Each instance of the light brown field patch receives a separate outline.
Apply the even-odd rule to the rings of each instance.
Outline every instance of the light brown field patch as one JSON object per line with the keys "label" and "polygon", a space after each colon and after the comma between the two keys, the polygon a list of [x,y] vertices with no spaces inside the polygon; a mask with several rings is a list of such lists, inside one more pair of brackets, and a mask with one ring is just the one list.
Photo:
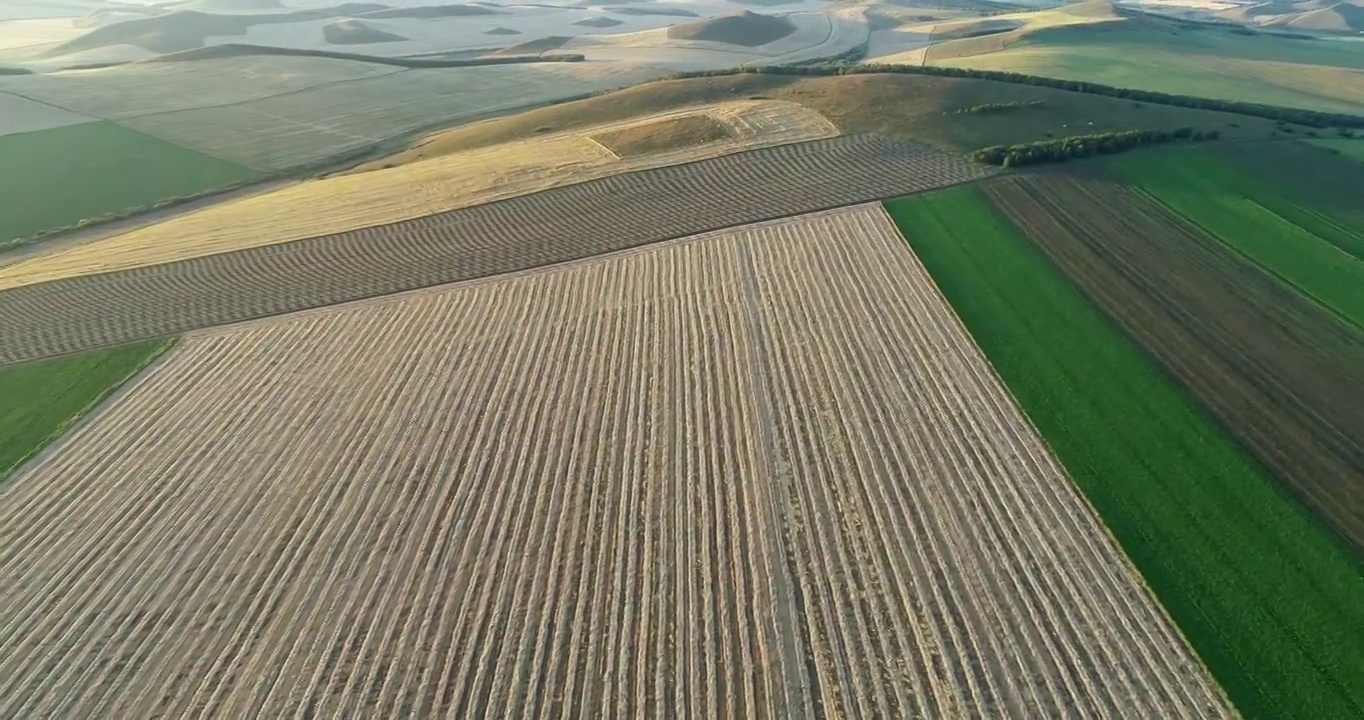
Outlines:
{"label": "light brown field patch", "polygon": [[185,339],[167,360],[0,490],[0,716],[9,717],[1042,717],[1229,717],[1230,710],[1006,391],[879,204],[714,233],[710,235],[555,269],[232,328]]}
{"label": "light brown field patch", "polygon": [[447,155],[392,168],[302,183],[265,195],[243,198],[122,235],[40,255],[0,268],[0,288],[11,288],[59,278],[144,266],[373,226],[478,204],[623,172],[682,163],[739,151],[838,135],[837,129],[820,114],[793,103],[778,101],[738,101],[721,105],[665,113],[652,119],[666,119],[702,113],[729,127],[730,137],[702,145],[621,160],[587,137],[633,124],[638,120],[572,132],[550,133],[528,140]]}
{"label": "light brown field patch", "polygon": [[38,131],[93,121],[95,119],[9,93],[0,92],[0,136]]}
{"label": "light brown field patch", "polygon": [[732,136],[731,128],[706,113],[697,113],[672,118],[653,120],[590,135],[590,139],[600,144],[619,158],[629,158],[694,147],[723,140]]}

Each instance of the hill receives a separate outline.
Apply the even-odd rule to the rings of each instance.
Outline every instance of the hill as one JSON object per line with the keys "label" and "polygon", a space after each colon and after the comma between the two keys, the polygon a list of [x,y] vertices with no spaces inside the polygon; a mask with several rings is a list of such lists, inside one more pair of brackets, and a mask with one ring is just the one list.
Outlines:
{"label": "hill", "polygon": [[678,24],[667,28],[667,38],[675,40],[708,41],[750,47],[761,46],[788,36],[796,30],[796,26],[789,19],[744,11],[738,14],[689,23]]}
{"label": "hill", "polygon": [[408,38],[381,30],[358,20],[343,20],[328,25],[323,28],[324,39],[330,44],[345,45],[369,44],[407,41]]}
{"label": "hill", "polygon": [[[844,133],[877,132],[964,153],[988,145],[1006,145],[1068,135],[1134,129],[1175,129],[1181,127],[1215,130],[1232,139],[1263,138],[1274,132],[1273,121],[1196,109],[1157,105],[1028,85],[976,79],[887,74],[804,77],[761,74],[658,81],[583,100],[556,105],[508,117],[480,122],[429,135],[407,150],[370,164],[375,167],[398,165],[467,150],[671,110],[713,102],[720,98],[765,98],[797,102],[826,116]],[[969,112],[987,105],[1000,105],[999,112]]]}
{"label": "hill", "polygon": [[348,3],[327,9],[284,13],[243,14],[239,15],[206,13],[193,10],[178,10],[167,14],[133,19],[99,27],[59,45],[44,54],[49,58],[119,45],[132,45],[161,55],[204,47],[207,37],[230,37],[243,35],[252,27],[265,24],[279,24],[347,17],[374,11],[388,10],[388,6],[370,3]]}
{"label": "hill", "polygon": [[1325,7],[1278,18],[1266,24],[1273,26],[1290,28],[1296,30],[1336,33],[1356,33],[1364,31],[1364,7],[1347,3],[1338,3]]}
{"label": "hill", "polygon": [[[1119,8],[1108,14],[1101,5],[1084,3],[1089,9],[1078,15],[1076,6],[1035,14],[1044,19],[1012,32],[932,45],[925,64],[1026,74],[1175,94],[1278,105],[1331,112],[1354,113],[1364,112],[1364,43],[1281,37],[1247,28],[1160,18]],[[1057,21],[1062,14],[1074,21]]]}

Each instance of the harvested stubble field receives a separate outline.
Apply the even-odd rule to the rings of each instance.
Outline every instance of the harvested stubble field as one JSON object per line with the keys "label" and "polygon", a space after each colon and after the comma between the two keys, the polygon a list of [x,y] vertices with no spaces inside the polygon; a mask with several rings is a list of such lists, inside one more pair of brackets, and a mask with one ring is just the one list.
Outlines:
{"label": "harvested stubble field", "polygon": [[1364,716],[1364,646],[1357,641],[1364,622],[1364,578],[1358,559],[1327,529],[1311,517],[1146,354],[1103,314],[975,188],[968,187],[899,200],[886,204],[918,254],[991,363],[1077,485],[1083,491],[1162,603],[1244,717],[1311,720]]}
{"label": "harvested stubble field", "polygon": [[1025,178],[990,183],[988,192],[995,202],[1101,310],[1119,324],[1198,399],[1236,439],[1251,450],[1351,544],[1364,551],[1364,332],[1321,308],[1206,233],[1136,191],[1115,184],[1054,178]]}
{"label": "harvested stubble field", "polygon": [[182,332],[188,330],[567,261],[710,230],[872,200],[979,178],[987,171],[964,160],[929,149],[864,134],[761,149],[687,164],[615,176],[531,195],[389,225],[154,266],[54,281],[0,292],[0,315],[14,319],[0,328],[0,365]]}
{"label": "harvested stubble field", "polygon": [[320,86],[247,102],[138,117],[125,121],[128,127],[203,153],[262,171],[280,171],[309,164],[429,126],[447,124],[633,84],[663,74],[656,68],[610,64],[551,63],[443,69],[410,69],[394,74]]}
{"label": "harvested stubble field", "polygon": [[21,717],[1004,717],[1226,717],[1232,713],[1008,395],[879,206],[866,206],[735,230],[549,271],[259,323],[186,339],[160,367],[29,468],[0,495],[0,639],[1,715]]}
{"label": "harvested stubble field", "polygon": [[[0,288],[32,284],[65,277],[118,270],[347,231],[429,215],[621,173],[695,161],[746,150],[835,136],[838,130],[818,113],[790,102],[745,100],[673,111],[587,129],[545,134],[528,139],[454,153],[442,153],[439,147],[418,146],[395,157],[362,167],[362,172],[300,183],[260,196],[241,199],[96,242],[60,249],[0,269]],[[622,160],[605,151],[589,137],[699,113],[726,126],[730,137],[724,141]]]}

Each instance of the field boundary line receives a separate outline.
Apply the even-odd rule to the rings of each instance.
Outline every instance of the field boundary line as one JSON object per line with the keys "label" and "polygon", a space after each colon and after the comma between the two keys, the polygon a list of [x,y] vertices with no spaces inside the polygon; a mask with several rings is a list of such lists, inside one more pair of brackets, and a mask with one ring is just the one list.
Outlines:
{"label": "field boundary line", "polygon": [[[1364,326],[1344,314],[1330,305],[1313,293],[1260,262],[1220,235],[1196,220],[1181,213],[1160,200],[1155,194],[1140,186],[1134,186],[1135,191],[1158,205],[1164,210],[1195,227],[1268,276],[1302,296],[1327,313],[1355,329],[1364,330]],[[1362,262],[1361,260],[1310,231],[1305,229],[1249,198],[1242,198],[1277,219],[1302,231],[1321,243],[1328,246],[1352,262]]]}
{"label": "field boundary line", "polygon": [[141,362],[104,392],[100,394],[57,427],[31,452],[20,458],[8,468],[0,468],[0,495],[19,476],[26,467],[34,464],[45,456],[61,449],[64,439],[70,437],[82,427],[97,420],[103,410],[125,395],[140,387],[159,366],[180,353],[183,344],[177,336],[165,340]]}
{"label": "field boundary line", "polygon": [[[929,271],[904,235],[903,231],[899,231],[906,250],[931,281],[933,293],[952,311],[948,321],[959,328],[964,336],[969,339],[970,346],[988,368],[991,376],[1000,387],[1006,389],[1005,400],[1026,422],[1029,428],[1047,453],[1046,457],[1066,479],[1068,491],[1089,514],[1104,537],[1111,545],[1125,570],[1164,619],[1168,629],[1175,633],[1193,658],[1198,660],[1198,668],[1207,685],[1211,686],[1228,707],[1236,708],[1226,691],[1214,677],[1200,654],[1149,584],[1146,577],[1136,565],[1103,516],[1076,482],[1051,443],[1019,401],[1012,388],[998,371],[989,355],[977,340],[939,286],[937,278]],[[1126,331],[1100,310],[1099,315],[1117,332],[1133,343]],[[982,190],[982,194],[992,207],[1014,227],[1013,221],[997,207],[993,198],[987,191]],[[1054,270],[1070,281],[1047,253],[1038,252]],[[878,203],[887,221],[898,227],[883,203]],[[1020,230],[1019,235],[1032,247],[1036,247],[1030,237]]]}
{"label": "field boundary line", "polygon": [[443,283],[332,304],[292,311],[188,331],[181,335],[185,340],[217,336],[244,329],[274,322],[284,322],[336,311],[351,310],[368,306],[402,301],[410,297],[460,290],[586,267],[666,248],[679,247],[710,240],[729,234],[740,228],[755,229],[788,223],[810,218],[829,216],[855,212],[861,207],[882,202],[874,200],[846,204],[830,208],[778,217],[756,222],[725,227],[696,234],[680,236],[638,246],[611,251],[587,257],[447,283]]}

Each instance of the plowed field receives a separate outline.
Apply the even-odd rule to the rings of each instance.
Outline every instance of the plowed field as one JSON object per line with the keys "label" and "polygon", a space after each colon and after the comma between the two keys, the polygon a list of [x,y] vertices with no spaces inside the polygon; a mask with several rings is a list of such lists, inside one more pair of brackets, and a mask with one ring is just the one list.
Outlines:
{"label": "plowed field", "polygon": [[1304,297],[1212,237],[1137,192],[1109,183],[1033,178],[992,182],[989,192],[1001,209],[1108,315],[1116,321],[1193,394],[1243,444],[1248,447],[1312,508],[1355,546],[1364,549],[1364,333]]}
{"label": "plowed field", "polygon": [[0,491],[0,716],[11,717],[1078,717],[1180,718],[1229,715],[1228,708],[1012,401],[879,206],[757,226],[561,269],[270,321],[186,339],[161,366]]}
{"label": "plowed field", "polygon": [[926,148],[866,135],[841,137],[756,150],[692,163],[615,176],[498,202],[382,226],[154,266],[54,281],[0,292],[0,364],[161,336],[242,320],[555,263],[735,225],[867,201],[977,178],[986,171],[961,159]]}

